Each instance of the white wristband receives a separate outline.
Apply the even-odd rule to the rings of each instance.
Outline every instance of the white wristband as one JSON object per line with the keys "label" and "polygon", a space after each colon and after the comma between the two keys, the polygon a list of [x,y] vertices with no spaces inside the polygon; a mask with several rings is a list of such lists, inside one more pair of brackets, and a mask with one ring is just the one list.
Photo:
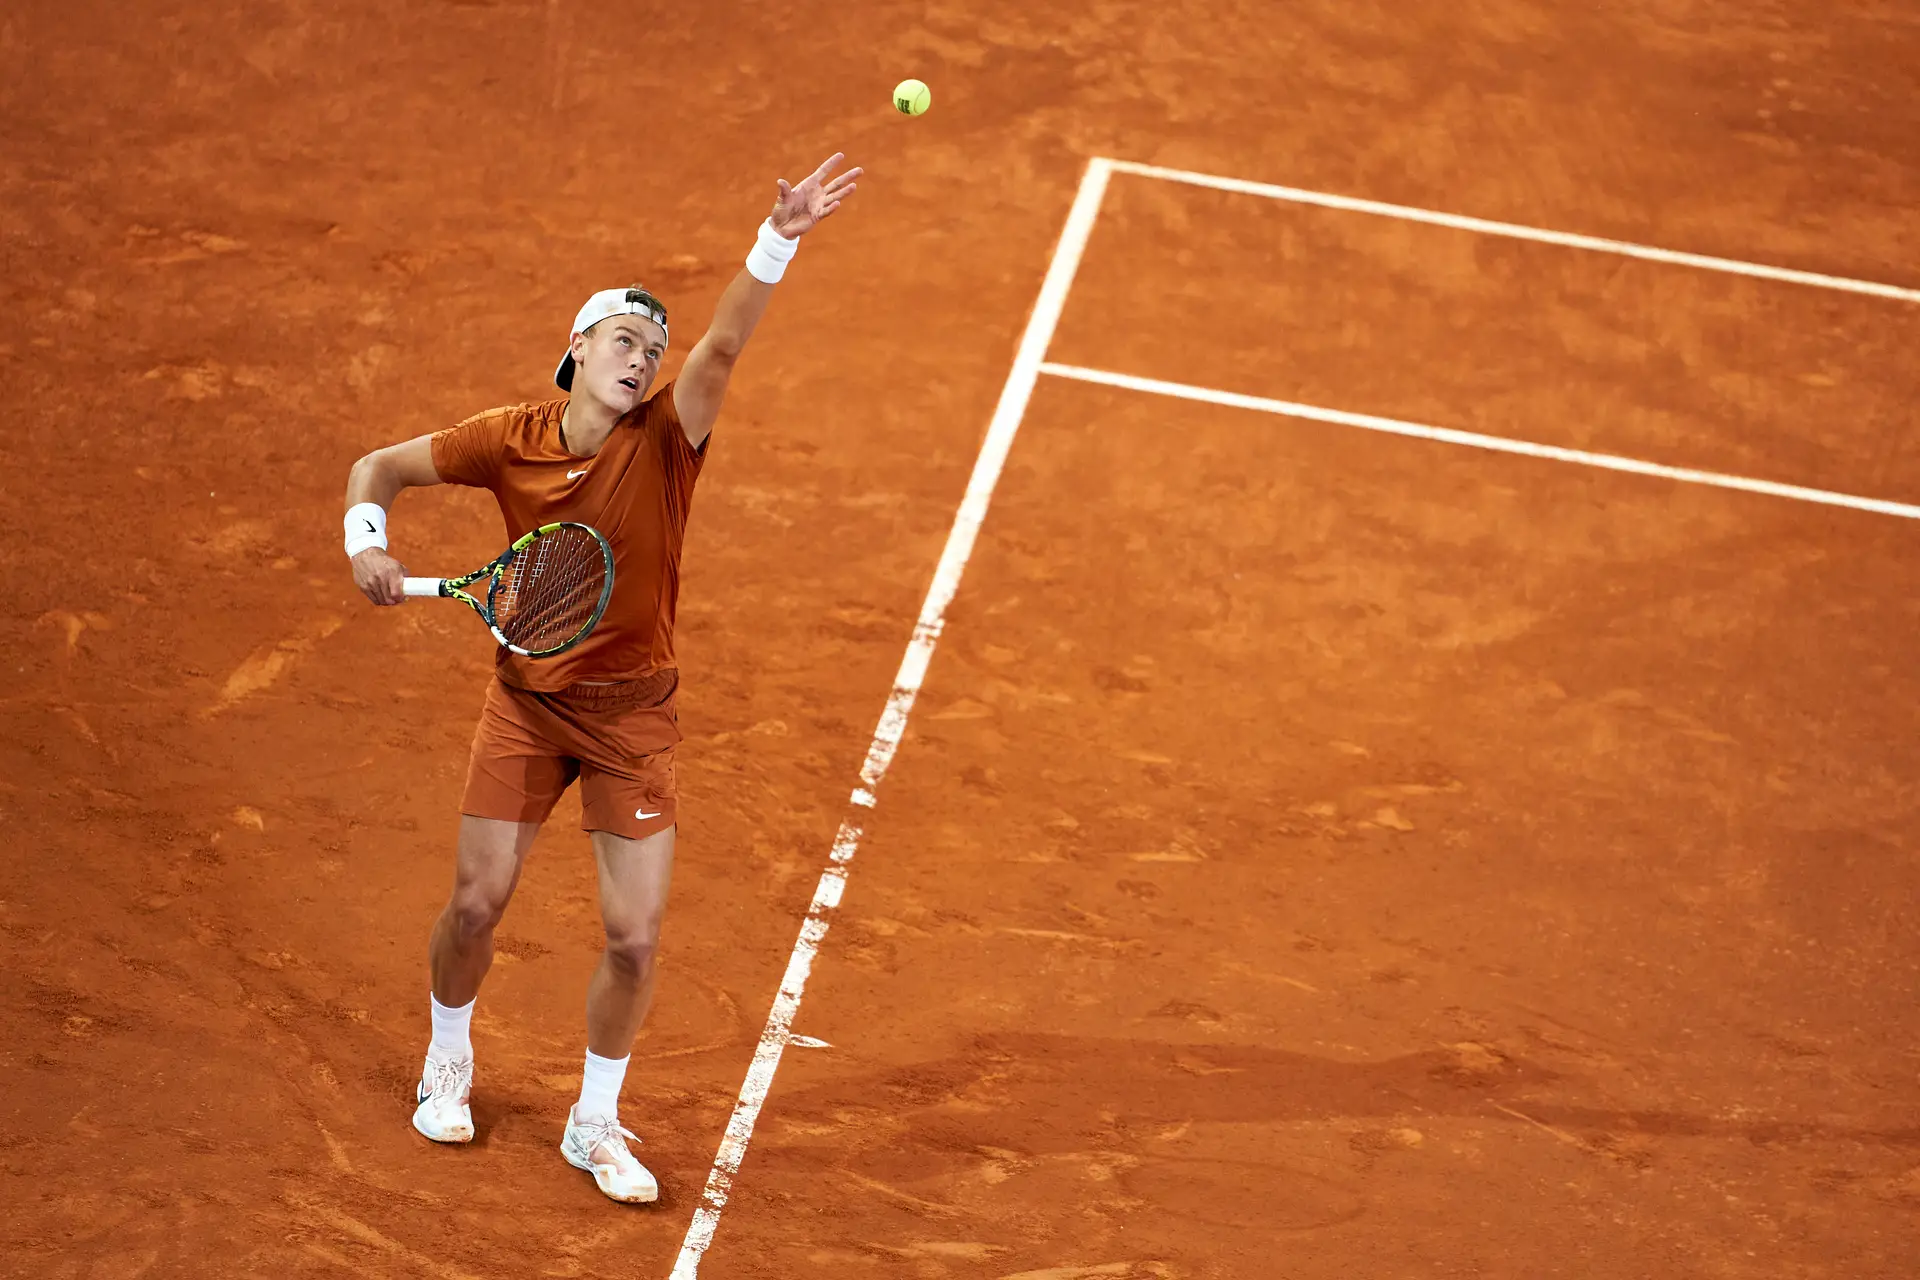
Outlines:
{"label": "white wristband", "polygon": [[385,550],[389,544],[386,534],[387,512],[376,503],[364,502],[355,505],[346,512],[343,522],[346,553],[350,558],[367,549],[377,547]]}
{"label": "white wristband", "polygon": [[798,251],[799,243],[797,239],[788,239],[774,230],[769,219],[760,225],[755,245],[745,260],[746,269],[759,282],[775,285],[781,280],[787,265]]}

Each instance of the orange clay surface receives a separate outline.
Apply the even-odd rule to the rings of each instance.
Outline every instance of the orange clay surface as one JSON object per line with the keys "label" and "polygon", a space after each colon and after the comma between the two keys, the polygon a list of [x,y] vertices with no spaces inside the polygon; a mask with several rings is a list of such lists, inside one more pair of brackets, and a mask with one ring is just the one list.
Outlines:
{"label": "orange clay surface", "polygon": [[[1105,154],[1914,286],[1920,32],[1904,3],[1224,3],[675,5],[290,0],[257,6],[20,1],[0,15],[0,658],[0,1272],[10,1276],[665,1276],[673,1260],[1086,157]],[[1920,1248],[1919,871],[1920,525],[1043,379],[1016,446],[796,1026],[833,1047],[790,1050],[701,1274],[713,1278],[1911,1277]],[[338,538],[345,469],[361,452],[500,403],[545,396],[569,315],[590,290],[639,278],[664,294],[688,346],[772,194],[836,148],[871,172],[854,204],[807,242],[737,378],[695,506],[685,565],[681,851],[656,1014],[636,1048],[623,1109],[664,1189],[653,1209],[612,1206],[554,1149],[579,1073],[583,990],[599,941],[591,860],[566,801],[532,856],[477,1017],[476,1144],[432,1149],[406,1123],[426,1028],[424,937],[449,883],[456,802],[491,649],[471,616],[431,602],[378,612],[354,597]],[[1915,502],[1920,308],[1116,177],[1051,354],[1071,363]],[[445,489],[398,503],[395,546],[414,572],[458,572],[498,549],[489,498]],[[886,96],[909,73],[934,85],[933,112],[909,122]]]}

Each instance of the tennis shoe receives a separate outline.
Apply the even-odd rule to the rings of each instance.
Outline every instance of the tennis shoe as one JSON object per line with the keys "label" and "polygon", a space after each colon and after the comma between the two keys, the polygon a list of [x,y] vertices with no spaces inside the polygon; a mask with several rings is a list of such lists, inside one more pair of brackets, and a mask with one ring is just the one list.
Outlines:
{"label": "tennis shoe", "polygon": [[470,1097],[473,1063],[472,1058],[440,1060],[428,1056],[416,1092],[417,1106],[412,1118],[413,1127],[426,1138],[437,1143],[461,1144],[471,1142],[474,1136]]}
{"label": "tennis shoe", "polygon": [[596,1117],[579,1120],[570,1108],[561,1146],[562,1154],[570,1165],[592,1174],[599,1189],[609,1198],[626,1203],[652,1203],[658,1198],[658,1185],[653,1175],[627,1149],[626,1140],[640,1141],[636,1135],[620,1126],[616,1119]]}

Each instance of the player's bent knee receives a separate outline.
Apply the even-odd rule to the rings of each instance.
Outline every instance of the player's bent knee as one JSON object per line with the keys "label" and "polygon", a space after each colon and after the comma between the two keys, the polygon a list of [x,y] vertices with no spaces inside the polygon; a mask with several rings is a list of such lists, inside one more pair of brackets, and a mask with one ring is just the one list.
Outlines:
{"label": "player's bent knee", "polygon": [[482,891],[456,892],[449,904],[448,913],[449,921],[455,934],[462,938],[476,938],[491,932],[503,917],[507,899]]}
{"label": "player's bent knee", "polygon": [[654,936],[636,933],[608,932],[605,951],[610,964],[637,975],[643,975],[652,969],[657,953],[657,942]]}

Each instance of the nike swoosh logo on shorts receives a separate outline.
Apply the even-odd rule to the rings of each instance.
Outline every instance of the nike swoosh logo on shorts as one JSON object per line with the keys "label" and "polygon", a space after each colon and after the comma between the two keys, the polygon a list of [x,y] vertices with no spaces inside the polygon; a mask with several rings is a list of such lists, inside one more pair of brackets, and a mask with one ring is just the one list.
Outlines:
{"label": "nike swoosh logo on shorts", "polygon": [[642,810],[636,810],[635,817],[642,820],[649,819],[661,816],[661,813],[649,813]]}
{"label": "nike swoosh logo on shorts", "polygon": [[567,471],[567,479],[573,480],[588,473],[586,469],[582,469],[577,471]]}

